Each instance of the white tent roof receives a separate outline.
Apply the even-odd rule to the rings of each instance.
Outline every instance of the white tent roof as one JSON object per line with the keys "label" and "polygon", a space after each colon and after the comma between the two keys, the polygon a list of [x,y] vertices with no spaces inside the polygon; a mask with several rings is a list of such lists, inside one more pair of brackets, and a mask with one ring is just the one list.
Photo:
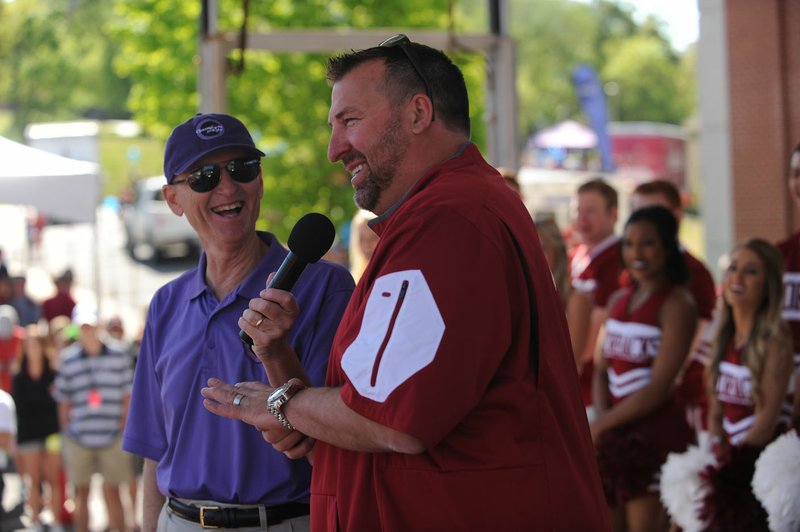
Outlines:
{"label": "white tent roof", "polygon": [[71,159],[40,150],[0,137],[0,160],[4,162],[0,167],[0,203],[30,205],[35,207],[44,214],[58,220],[68,222],[94,222],[100,191],[100,177],[99,168],[96,163]]}
{"label": "white tent roof", "polygon": [[591,128],[570,119],[552,126],[544,129],[534,136],[533,143],[538,148],[590,149],[597,146],[597,136]]}

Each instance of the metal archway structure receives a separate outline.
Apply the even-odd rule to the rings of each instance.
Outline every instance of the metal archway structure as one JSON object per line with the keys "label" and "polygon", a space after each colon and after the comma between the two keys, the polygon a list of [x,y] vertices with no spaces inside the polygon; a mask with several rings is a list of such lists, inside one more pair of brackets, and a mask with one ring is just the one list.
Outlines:
{"label": "metal archway structure", "polygon": [[[283,52],[329,53],[339,50],[369,48],[393,33],[406,33],[416,41],[444,51],[468,50],[484,53],[487,59],[487,93],[488,101],[486,117],[489,145],[488,159],[497,166],[518,167],[520,146],[517,131],[516,111],[517,105],[516,80],[516,49],[514,41],[507,35],[507,0],[490,0],[489,8],[491,31],[484,34],[421,30],[416,28],[397,28],[358,30],[313,29],[305,30],[287,30],[264,33],[247,33],[247,49]],[[203,8],[200,37],[200,112],[224,112],[227,108],[226,79],[228,54],[239,46],[239,36],[232,32],[219,32],[217,28],[217,0],[202,0]]]}

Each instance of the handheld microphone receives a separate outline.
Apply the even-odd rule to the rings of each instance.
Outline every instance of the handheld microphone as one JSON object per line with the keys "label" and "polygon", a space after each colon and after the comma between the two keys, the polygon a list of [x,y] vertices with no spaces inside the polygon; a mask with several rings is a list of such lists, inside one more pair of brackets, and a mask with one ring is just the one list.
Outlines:
{"label": "handheld microphone", "polygon": [[[308,264],[317,262],[330,248],[334,240],[335,234],[335,229],[331,221],[324,215],[317,213],[308,213],[299,220],[292,229],[288,241],[289,252],[267,288],[290,291]],[[253,341],[244,331],[240,330],[239,335],[240,339],[247,344],[253,346]]]}

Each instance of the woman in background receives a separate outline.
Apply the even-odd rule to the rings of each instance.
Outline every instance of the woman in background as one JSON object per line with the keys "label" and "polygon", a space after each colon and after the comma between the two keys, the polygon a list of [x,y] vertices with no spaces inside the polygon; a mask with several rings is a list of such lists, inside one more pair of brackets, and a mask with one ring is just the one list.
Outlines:
{"label": "woman in background", "polygon": [[782,275],[782,255],[774,246],[763,239],[755,238],[746,241],[734,249],[723,285],[724,302],[709,368],[709,390],[713,390],[709,403],[709,428],[718,465],[702,473],[709,483],[710,489],[703,502],[700,519],[711,529],[767,530],[766,513],[747,487],[751,482],[755,461],[766,445],[788,426],[792,405],[787,392],[792,370],[791,334],[781,315],[783,298]]}
{"label": "woman in background", "polygon": [[685,420],[683,409],[674,396],[674,384],[689,350],[697,323],[697,314],[692,297],[684,285],[688,278],[688,270],[677,242],[677,221],[669,210],[658,205],[636,210],[627,221],[621,243],[622,260],[634,284],[620,289],[609,299],[607,320],[598,341],[593,387],[594,401],[598,416],[589,426],[597,447],[600,470],[615,529],[636,532],[668,530],[669,519],[659,499],[658,480],[661,466],[669,453],[683,451],[692,439],[692,432]]}
{"label": "woman in background", "polygon": [[552,215],[542,215],[534,217],[536,228],[539,235],[543,251],[558,291],[565,308],[571,285],[569,273],[569,264],[566,245],[560,228]]}
{"label": "woman in background", "polygon": [[376,217],[374,214],[368,211],[361,209],[354,216],[351,222],[349,249],[350,272],[356,282],[358,282],[375,250],[378,243],[379,237],[368,225],[368,221]]}
{"label": "woman in background", "polygon": [[44,506],[41,488],[43,480],[50,486],[49,508],[52,512],[55,526],[60,526],[61,483],[59,478],[60,464],[59,428],[56,403],[51,396],[51,390],[55,377],[55,371],[51,369],[47,351],[48,347],[47,336],[39,332],[38,326],[32,324],[26,330],[19,373],[13,377],[12,394],[16,404],[18,423],[18,460],[27,484],[28,500],[33,526],[41,531],[40,514]]}

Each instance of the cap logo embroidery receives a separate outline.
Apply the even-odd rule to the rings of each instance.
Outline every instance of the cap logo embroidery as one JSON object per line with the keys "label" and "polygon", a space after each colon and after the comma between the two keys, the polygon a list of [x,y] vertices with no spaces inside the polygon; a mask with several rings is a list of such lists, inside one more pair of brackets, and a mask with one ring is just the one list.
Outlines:
{"label": "cap logo embroidery", "polygon": [[202,139],[211,139],[220,136],[224,133],[224,126],[219,122],[215,120],[205,120],[196,127],[196,135]]}

